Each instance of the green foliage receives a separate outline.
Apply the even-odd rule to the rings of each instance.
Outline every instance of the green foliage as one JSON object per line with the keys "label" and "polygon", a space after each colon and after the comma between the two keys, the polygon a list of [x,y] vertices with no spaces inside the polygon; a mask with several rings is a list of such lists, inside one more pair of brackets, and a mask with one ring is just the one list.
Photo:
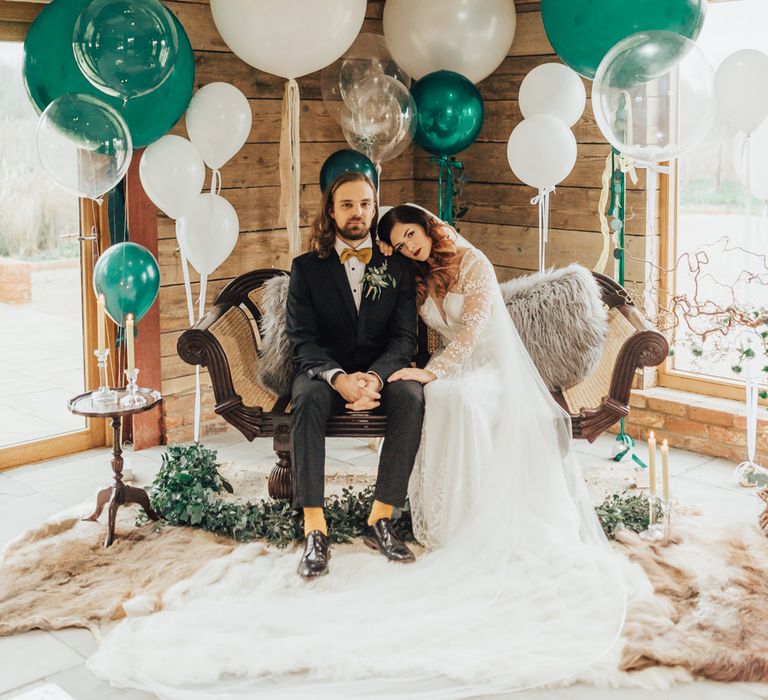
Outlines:
{"label": "green foliage", "polygon": [[[162,458],[163,464],[153,483],[148,489],[152,506],[170,525],[196,527],[240,541],[259,540],[283,548],[303,539],[303,515],[286,501],[261,500],[257,503],[231,501],[220,498],[222,490],[233,493],[232,486],[218,473],[217,452],[198,444],[170,446]],[[329,529],[329,538],[332,543],[348,542],[364,533],[374,496],[374,488],[369,486],[359,492],[347,487],[341,494],[326,498],[324,509]],[[646,494],[633,494],[626,491],[606,498],[595,511],[608,538],[614,538],[617,529],[622,526],[638,533],[648,527],[649,506]],[[395,531],[405,541],[414,541],[410,512],[406,509],[395,522]],[[143,512],[139,517],[138,523],[148,522]]]}
{"label": "green foliage", "polygon": [[755,472],[746,474],[746,480],[749,484],[757,486],[761,488],[768,488],[768,474],[761,472]]}
{"label": "green foliage", "polygon": [[[240,541],[261,540],[281,548],[303,539],[303,516],[286,501],[261,500],[257,503],[231,501],[220,498],[222,489],[232,494],[232,486],[218,473],[217,452],[198,444],[183,446],[170,446],[162,458],[164,463],[149,490],[152,507],[171,525],[196,527]],[[340,496],[332,496],[326,499],[325,512],[329,530],[329,538],[332,543],[346,542],[361,535],[365,529],[373,500],[373,487],[357,492],[347,487]],[[395,523],[395,530],[403,539],[413,540],[410,515],[405,512]],[[146,517],[141,514],[139,522],[146,522]]]}
{"label": "green foliage", "polygon": [[[616,531],[620,528],[625,528],[638,533],[647,529],[649,524],[649,501],[646,493],[632,493],[625,491],[619,494],[613,494],[607,497],[596,509],[597,516],[606,535],[610,539],[614,539]],[[663,514],[659,505],[659,517]]]}

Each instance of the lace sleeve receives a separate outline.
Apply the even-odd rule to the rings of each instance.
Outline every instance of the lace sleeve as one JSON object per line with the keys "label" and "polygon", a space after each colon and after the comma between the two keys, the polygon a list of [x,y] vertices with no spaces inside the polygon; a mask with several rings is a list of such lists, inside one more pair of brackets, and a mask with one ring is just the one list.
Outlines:
{"label": "lace sleeve", "polygon": [[486,257],[479,250],[471,249],[465,255],[459,275],[456,291],[464,295],[464,302],[461,319],[462,328],[448,344],[444,350],[431,358],[426,368],[440,378],[459,368],[472,353],[489,321],[491,314],[494,286],[498,284],[493,267]]}

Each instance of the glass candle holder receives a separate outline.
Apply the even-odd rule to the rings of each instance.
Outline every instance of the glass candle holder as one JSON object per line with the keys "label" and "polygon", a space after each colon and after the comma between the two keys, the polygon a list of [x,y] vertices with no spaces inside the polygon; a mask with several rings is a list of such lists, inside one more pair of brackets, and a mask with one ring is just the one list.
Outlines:
{"label": "glass candle holder", "polygon": [[116,403],[117,399],[117,392],[109,387],[107,383],[107,362],[109,354],[109,348],[93,350],[97,359],[97,363],[99,371],[99,388],[93,392],[91,399],[94,404],[105,404]]}
{"label": "glass candle holder", "polygon": [[127,408],[133,408],[146,404],[146,398],[139,393],[139,389],[137,381],[139,371],[137,367],[130,373],[126,368],[125,373],[127,379],[126,392],[124,396],[120,400],[120,405]]}

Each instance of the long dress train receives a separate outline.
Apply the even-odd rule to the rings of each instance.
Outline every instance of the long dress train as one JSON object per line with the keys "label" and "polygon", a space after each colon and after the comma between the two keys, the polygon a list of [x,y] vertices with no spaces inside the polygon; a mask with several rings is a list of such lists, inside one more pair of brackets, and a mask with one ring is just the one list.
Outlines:
{"label": "long dress train", "polygon": [[506,312],[492,266],[482,253],[472,248],[463,256],[459,277],[440,310],[432,299],[420,310],[425,320],[442,334],[447,347],[429,363],[440,379],[426,386],[426,410],[422,446],[409,488],[416,535],[432,549],[411,565],[394,565],[371,553],[338,551],[332,559],[330,575],[309,583],[295,575],[296,558],[252,543],[241,548],[166,592],[163,611],[124,621],[107,637],[87,665],[97,675],[118,685],[148,690],[170,700],[210,700],[222,698],[351,697],[464,698],[564,681],[584,671],[615,646],[624,622],[626,598],[621,566],[602,533],[573,455],[569,416],[550,397]]}

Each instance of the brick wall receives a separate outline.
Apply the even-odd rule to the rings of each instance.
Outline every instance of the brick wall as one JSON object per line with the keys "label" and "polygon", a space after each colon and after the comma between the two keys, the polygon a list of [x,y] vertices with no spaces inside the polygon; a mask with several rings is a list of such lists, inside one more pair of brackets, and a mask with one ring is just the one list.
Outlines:
{"label": "brick wall", "polygon": [[31,263],[4,258],[0,258],[0,303],[17,304],[29,303],[31,299]]}
{"label": "brick wall", "polygon": [[[681,391],[661,388],[653,388],[642,390],[633,390],[630,403],[631,407],[630,415],[625,424],[626,432],[635,439],[646,440],[650,431],[654,431],[659,443],[666,437],[671,446],[737,462],[745,460],[747,456],[746,411],[742,402],[713,398]],[[758,410],[758,420],[755,462],[768,467],[768,408],[761,406]]]}

